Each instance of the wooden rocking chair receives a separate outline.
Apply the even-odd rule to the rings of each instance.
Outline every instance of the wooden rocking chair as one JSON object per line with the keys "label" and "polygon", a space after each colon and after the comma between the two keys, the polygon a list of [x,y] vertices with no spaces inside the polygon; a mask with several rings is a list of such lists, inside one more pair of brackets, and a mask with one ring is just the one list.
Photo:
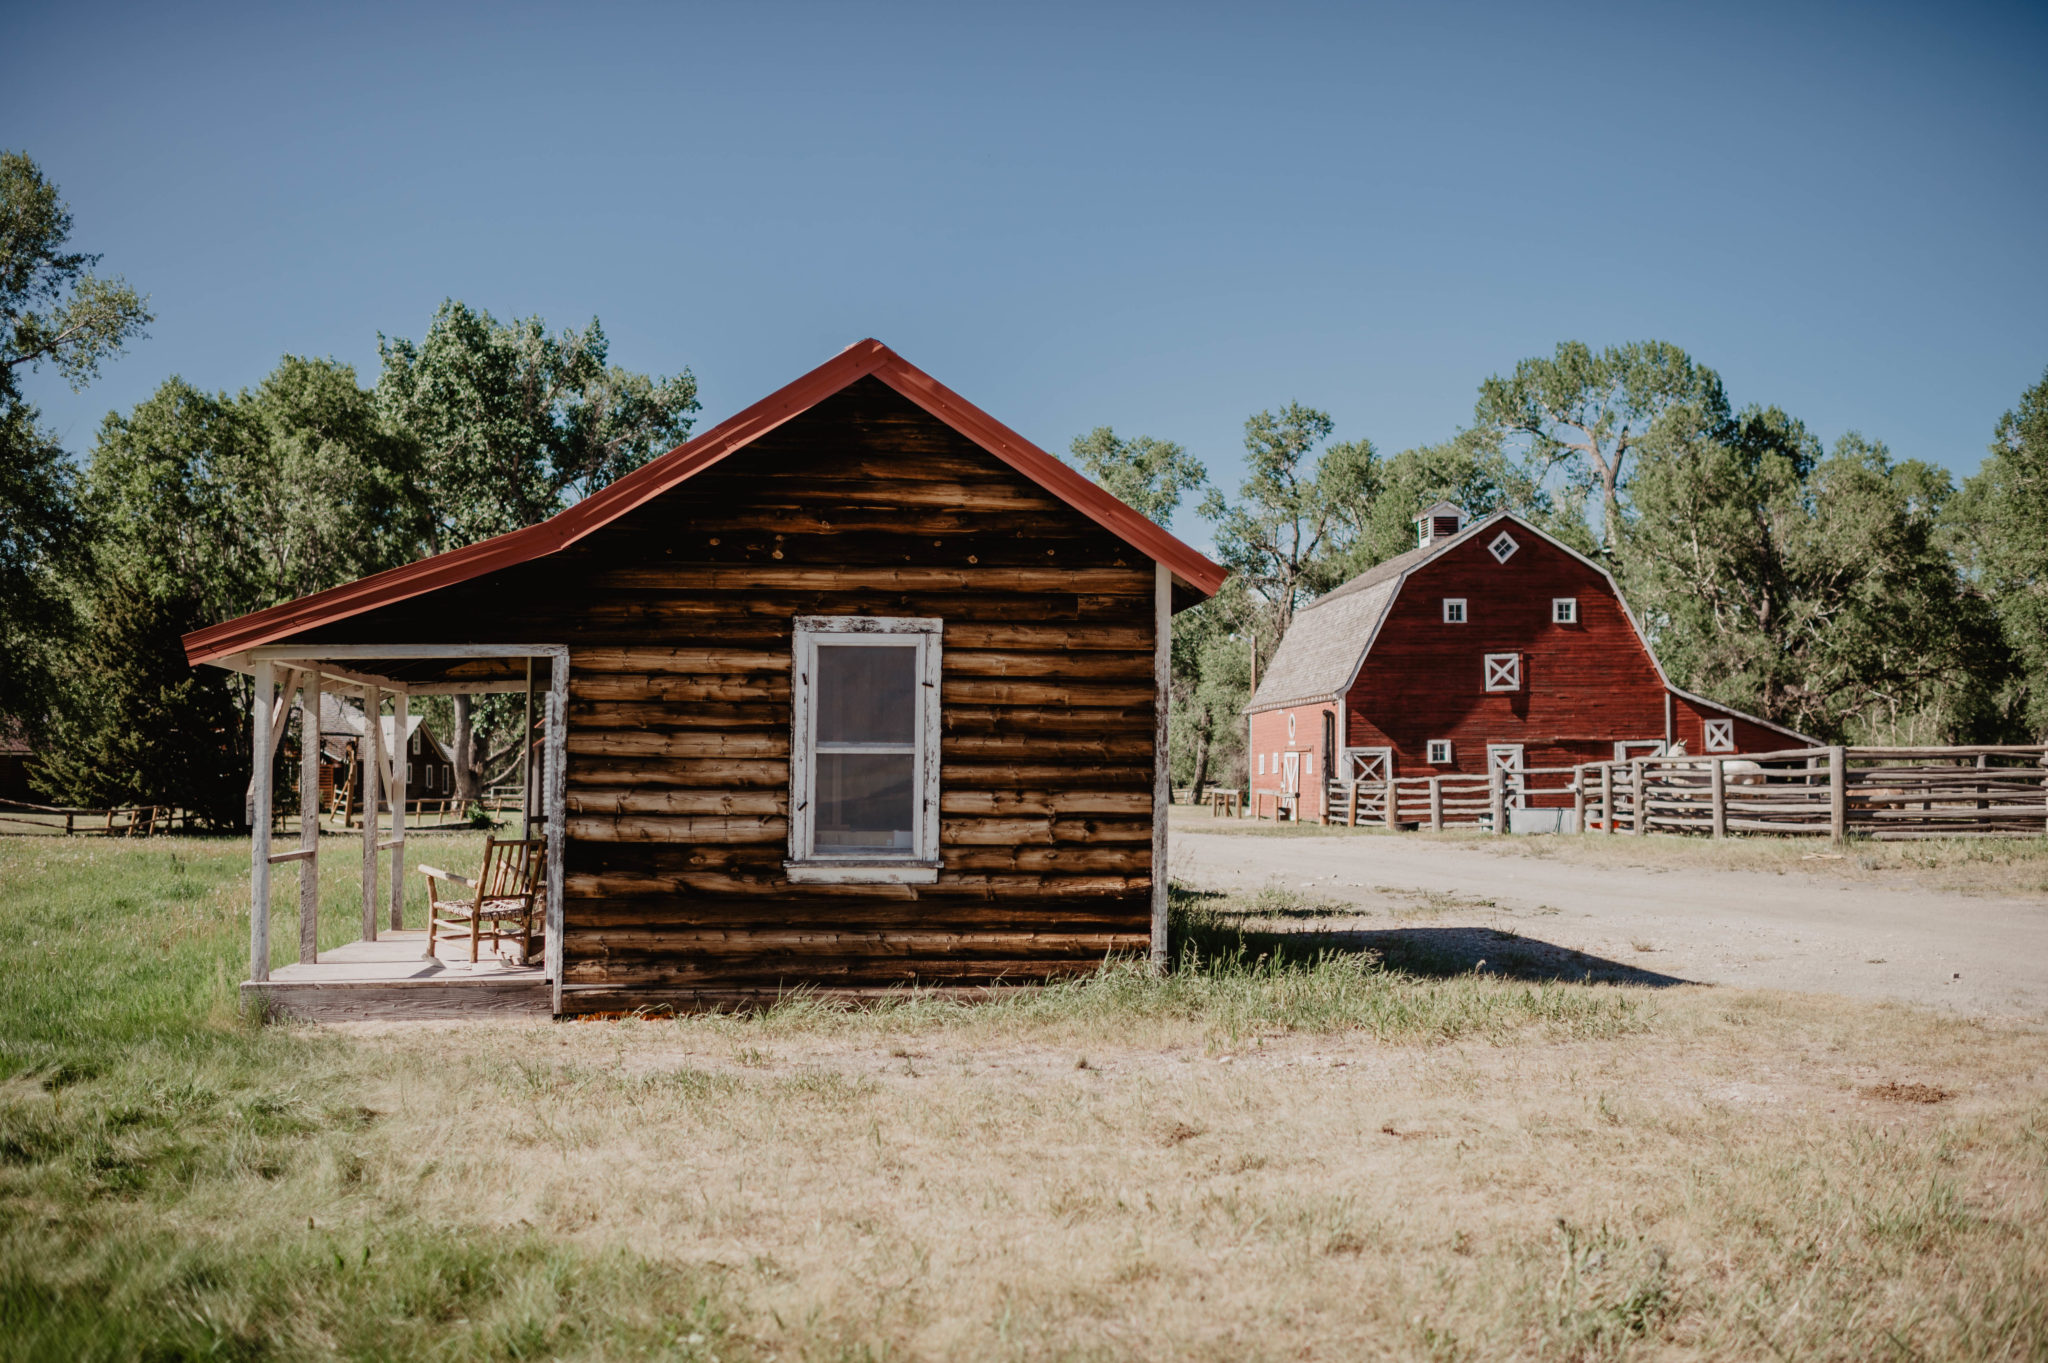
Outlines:
{"label": "wooden rocking chair", "polygon": [[[487,836],[480,873],[475,879],[424,864],[417,869],[429,880],[429,956],[433,956],[441,929],[449,929],[451,937],[469,936],[471,964],[478,961],[480,944],[488,940],[502,957],[496,943],[511,941],[518,944],[517,964],[530,964],[537,955],[536,926],[544,878],[545,846],[543,839],[501,840]],[[443,880],[466,888],[470,893],[462,898],[443,898],[440,884]]]}

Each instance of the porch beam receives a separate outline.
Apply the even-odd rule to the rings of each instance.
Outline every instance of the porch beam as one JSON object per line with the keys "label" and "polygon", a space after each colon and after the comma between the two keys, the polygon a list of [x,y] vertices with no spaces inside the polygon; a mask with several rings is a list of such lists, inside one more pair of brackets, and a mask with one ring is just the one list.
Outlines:
{"label": "porch beam", "polygon": [[248,650],[244,656],[256,661],[286,659],[323,660],[401,658],[414,659],[522,657],[549,657],[565,651],[564,645],[504,644],[353,644],[264,645]]}
{"label": "porch beam", "polygon": [[259,983],[269,980],[269,935],[271,784],[270,771],[274,669],[268,661],[257,663],[252,721],[251,961],[250,980]]}

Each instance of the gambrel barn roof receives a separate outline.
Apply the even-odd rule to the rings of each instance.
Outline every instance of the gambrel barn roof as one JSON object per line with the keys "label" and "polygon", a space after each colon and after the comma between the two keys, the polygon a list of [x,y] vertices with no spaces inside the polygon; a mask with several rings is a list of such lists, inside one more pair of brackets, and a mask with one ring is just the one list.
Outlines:
{"label": "gambrel barn roof", "polygon": [[1366,663],[1381,626],[1407,579],[1417,570],[1473,539],[1491,535],[1504,521],[1551,544],[1600,574],[1613,592],[1659,680],[1673,695],[1750,721],[1809,745],[1816,739],[1673,686],[1608,569],[1522,519],[1507,512],[1496,512],[1449,536],[1435,539],[1371,568],[1298,610],[1266,669],[1246,710],[1252,712],[1340,700],[1352,687]]}
{"label": "gambrel barn roof", "polygon": [[234,666],[236,654],[562,550],[725,459],[864,378],[873,377],[1173,574],[1176,610],[1215,594],[1228,571],[875,340],[863,340],[781,389],[543,522],[185,635],[188,660]]}

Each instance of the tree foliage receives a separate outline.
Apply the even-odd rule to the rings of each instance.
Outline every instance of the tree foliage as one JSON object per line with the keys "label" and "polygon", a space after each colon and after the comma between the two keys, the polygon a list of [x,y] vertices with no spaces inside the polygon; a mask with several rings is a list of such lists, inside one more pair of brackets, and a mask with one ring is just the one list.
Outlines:
{"label": "tree foliage", "polygon": [[0,151],[0,712],[39,730],[54,699],[49,656],[74,629],[62,583],[81,540],[72,470],[57,441],[41,427],[37,410],[23,398],[22,377],[44,364],[52,365],[77,389],[95,377],[101,364],[140,336],[151,319],[145,300],[119,279],[102,279],[91,272],[100,257],[67,249],[74,221],[54,186],[26,154]]}
{"label": "tree foliage", "polygon": [[698,407],[696,381],[688,370],[668,378],[651,378],[610,364],[607,338],[596,318],[586,330],[550,334],[539,317],[500,322],[488,313],[452,299],[441,304],[422,342],[379,336],[383,370],[376,392],[384,418],[418,442],[420,478],[430,512],[428,548],[437,553],[533,524],[623,475],[686,438]]}
{"label": "tree foliage", "polygon": [[1179,444],[1143,435],[1127,440],[1118,437],[1110,426],[1099,426],[1085,436],[1076,437],[1070,445],[1071,460],[1096,483],[1158,525],[1168,526],[1185,496],[1207,484],[1207,469]]}
{"label": "tree foliage", "polygon": [[2016,699],[2029,734],[2048,742],[2048,371],[2041,380],[2023,393],[2018,406],[1999,419],[1990,453],[1978,475],[1969,481],[1956,508],[1959,547],[1970,573],[1992,600],[2023,670],[2023,691]]}
{"label": "tree foliage", "polygon": [[1581,341],[1562,342],[1552,356],[1522,359],[1511,376],[1484,380],[1474,412],[1478,426],[1507,440],[1538,481],[1561,480],[1563,495],[1581,505],[1598,496],[1602,541],[1612,551],[1620,541],[1624,511],[1622,496],[1630,456],[1669,414],[1686,408],[1711,423],[1726,419],[1727,401],[1719,377],[1670,343],[1647,341],[1609,347],[1597,353]]}

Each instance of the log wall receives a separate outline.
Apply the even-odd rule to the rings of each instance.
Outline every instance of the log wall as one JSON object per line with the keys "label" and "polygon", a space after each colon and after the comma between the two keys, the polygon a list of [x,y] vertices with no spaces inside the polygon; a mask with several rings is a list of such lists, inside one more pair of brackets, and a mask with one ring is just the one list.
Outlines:
{"label": "log wall", "polygon": [[[1090,971],[1107,955],[1148,945],[1152,826],[1154,569],[1149,560],[871,378],[862,381],[594,535],[554,556],[348,621],[320,633],[321,641],[565,643],[570,646],[564,1009],[728,1006],[803,986],[861,994],[914,983],[959,986]],[[941,873],[936,885],[789,885],[782,872],[788,845],[791,620],[819,613],[942,618]]]}

